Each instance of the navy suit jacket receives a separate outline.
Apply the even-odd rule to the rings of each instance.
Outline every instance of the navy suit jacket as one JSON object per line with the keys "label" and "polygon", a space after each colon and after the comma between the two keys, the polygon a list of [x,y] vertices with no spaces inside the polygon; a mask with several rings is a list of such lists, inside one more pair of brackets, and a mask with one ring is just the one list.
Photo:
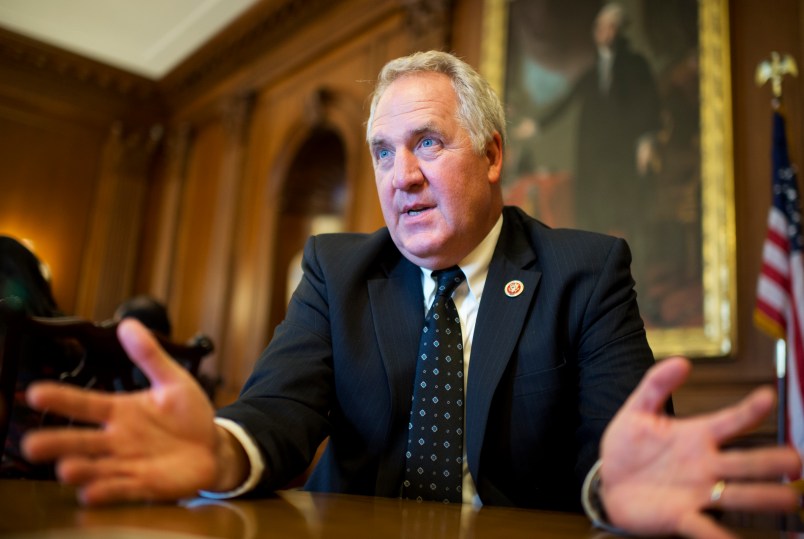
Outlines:
{"label": "navy suit jacket", "polygon": [[[465,443],[469,468],[483,503],[567,510],[579,510],[580,484],[597,457],[602,431],[653,361],[639,313],[629,267],[630,254],[625,241],[594,233],[549,228],[513,207],[505,207],[502,232],[493,255],[476,322],[467,383]],[[219,411],[219,415],[240,422],[255,439],[270,470],[257,492],[278,488],[305,469],[323,437],[331,438],[306,487],[311,490],[397,497],[400,492],[417,348],[424,317],[421,269],[400,255],[386,228],[371,234],[339,234],[311,237],[304,250],[303,277],[289,304],[287,315],[256,365],[237,402]],[[522,281],[524,293],[508,298],[503,289],[510,280]]]}

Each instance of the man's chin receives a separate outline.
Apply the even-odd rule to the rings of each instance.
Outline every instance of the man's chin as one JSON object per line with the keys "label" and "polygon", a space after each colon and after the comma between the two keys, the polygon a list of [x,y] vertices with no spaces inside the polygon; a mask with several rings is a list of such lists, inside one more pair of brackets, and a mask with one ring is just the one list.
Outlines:
{"label": "man's chin", "polygon": [[437,246],[427,245],[429,246],[416,245],[414,246],[404,246],[400,248],[401,253],[410,261],[419,266],[429,269],[438,269],[444,266],[446,258],[445,255],[445,250],[442,245]]}

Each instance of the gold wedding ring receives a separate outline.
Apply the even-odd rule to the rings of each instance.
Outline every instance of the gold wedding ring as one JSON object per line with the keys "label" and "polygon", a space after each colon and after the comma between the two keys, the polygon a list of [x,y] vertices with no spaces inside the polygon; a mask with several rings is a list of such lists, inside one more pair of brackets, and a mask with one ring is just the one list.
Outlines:
{"label": "gold wedding ring", "polygon": [[716,506],[721,499],[724,491],[726,487],[726,482],[723,480],[719,480],[712,488],[710,494],[710,501],[712,505]]}

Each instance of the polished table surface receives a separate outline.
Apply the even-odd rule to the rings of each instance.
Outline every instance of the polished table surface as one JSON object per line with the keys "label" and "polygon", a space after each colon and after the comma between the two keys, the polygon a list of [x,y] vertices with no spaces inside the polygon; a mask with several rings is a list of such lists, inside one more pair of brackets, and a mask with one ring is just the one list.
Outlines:
{"label": "polished table surface", "polygon": [[[346,495],[282,491],[272,498],[226,501],[195,499],[176,504],[135,504],[87,509],[77,504],[74,489],[53,482],[0,480],[0,537],[37,539],[41,538],[180,539],[221,538],[345,538],[392,537],[418,539],[449,537],[454,538],[596,538],[609,536],[594,529],[583,515],[494,507],[475,509],[465,506]],[[804,534],[743,527],[731,528],[740,537],[751,538],[790,537],[804,538]]]}

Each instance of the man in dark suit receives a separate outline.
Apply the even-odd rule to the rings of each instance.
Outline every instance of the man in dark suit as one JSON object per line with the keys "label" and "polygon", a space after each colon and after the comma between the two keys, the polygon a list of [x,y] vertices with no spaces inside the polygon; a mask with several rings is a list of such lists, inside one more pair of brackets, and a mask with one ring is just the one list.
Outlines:
{"label": "man in dark suit", "polygon": [[[153,382],[153,390],[131,395],[105,395],[49,385],[28,392],[31,403],[104,426],[96,431],[36,432],[26,440],[26,452],[33,459],[58,458],[60,479],[80,486],[79,493],[86,503],[147,499],[175,499],[204,490],[207,496],[231,497],[247,491],[277,489],[307,466],[318,444],[329,434],[327,449],[307,485],[309,489],[388,496],[406,495],[414,418],[412,397],[418,390],[417,345],[431,296],[440,297],[431,273],[458,265],[462,273],[451,299],[459,319],[463,365],[452,380],[465,387],[465,419],[457,429],[463,441],[461,491],[464,502],[564,509],[576,508],[584,478],[588,512],[598,521],[603,497],[613,523],[643,533],[696,532],[709,521],[700,511],[716,504],[741,507],[741,495],[755,487],[735,484],[724,493],[722,479],[743,479],[744,474],[718,466],[718,443],[741,430],[772,406],[767,394],[757,395],[746,405],[700,419],[691,427],[662,416],[661,407],[689,369],[683,361],[664,362],[629,396],[652,362],[632,288],[625,242],[593,233],[550,229],[513,208],[503,208],[500,181],[505,128],[501,103],[485,81],[465,63],[446,53],[429,52],[391,61],[381,73],[366,129],[386,228],[370,235],[350,234],[312,237],[305,248],[304,275],[283,321],[236,402],[214,415],[201,389],[164,355],[136,322],[121,323],[119,335],[127,351]],[[795,453],[781,451],[762,456],[749,477],[766,477],[799,464]],[[776,497],[773,506],[793,505],[793,493],[779,485],[759,483]],[[595,465],[602,434],[621,406],[602,448],[602,465]],[[703,466],[692,476],[682,466],[691,458]],[[642,493],[648,483],[661,503]]]}
{"label": "man in dark suit", "polygon": [[[624,242],[603,236],[548,228],[515,209],[506,207],[486,279],[472,341],[467,385],[466,446],[469,473],[483,503],[566,509],[580,508],[580,487],[587,472],[597,458],[599,438],[608,422],[653,361],[638,314],[628,269],[628,251]],[[329,433],[331,441],[306,487],[316,490],[400,496],[417,346],[423,322],[422,270],[399,252],[387,228],[371,235],[335,235],[312,238],[305,251],[305,276],[290,304],[286,320],[279,328],[236,404],[218,411],[253,432],[273,471],[264,488],[277,488],[304,469],[321,439]],[[505,294],[506,284],[520,281],[522,293],[512,298]],[[463,293],[478,293],[476,280]],[[259,408],[259,417],[249,417]]]}

